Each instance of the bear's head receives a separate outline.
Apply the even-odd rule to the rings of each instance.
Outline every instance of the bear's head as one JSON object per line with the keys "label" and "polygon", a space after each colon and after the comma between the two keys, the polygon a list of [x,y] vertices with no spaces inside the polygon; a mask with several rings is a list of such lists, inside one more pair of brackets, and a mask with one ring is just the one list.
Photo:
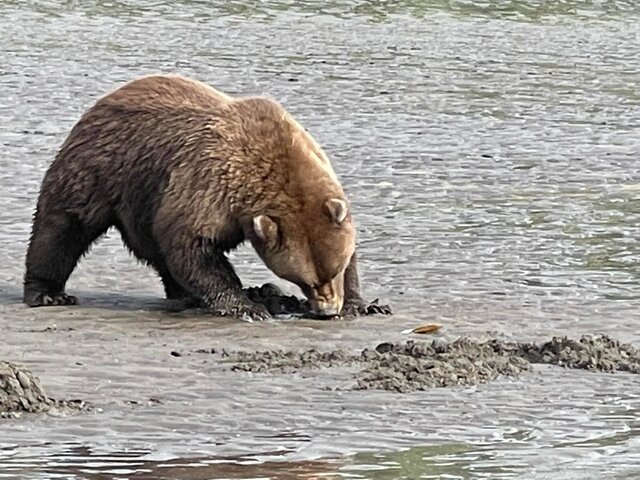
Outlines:
{"label": "bear's head", "polygon": [[344,273],[355,251],[355,230],[347,202],[341,198],[330,198],[309,207],[310,211],[303,213],[289,212],[282,214],[257,215],[253,218],[252,231],[250,237],[253,246],[268,268],[278,276],[299,286],[309,301],[312,314],[318,317],[331,317],[340,314],[344,300]]}

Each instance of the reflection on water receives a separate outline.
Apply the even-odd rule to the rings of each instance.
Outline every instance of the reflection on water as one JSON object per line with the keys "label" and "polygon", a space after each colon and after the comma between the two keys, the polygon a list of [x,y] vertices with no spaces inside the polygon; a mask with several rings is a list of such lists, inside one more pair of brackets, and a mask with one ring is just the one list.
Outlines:
{"label": "reflection on water", "polygon": [[[99,480],[170,480],[174,479],[187,480],[241,479],[271,478],[286,480],[304,478],[327,479],[336,477],[332,475],[324,476],[336,472],[339,466],[338,461],[302,461],[298,462],[278,461],[262,461],[259,455],[241,457],[187,458],[172,458],[168,455],[163,459],[158,459],[161,455],[150,451],[140,450],[100,454],[85,446],[76,446],[68,448],[62,455],[54,457],[26,457],[17,462],[7,462],[0,473],[0,478],[17,478],[21,475],[30,475],[30,478],[43,478]],[[279,452],[264,452],[263,456],[276,457]]]}
{"label": "reflection on water", "polygon": [[513,465],[495,465],[495,454],[462,444],[445,444],[434,446],[415,447],[405,451],[381,454],[371,453],[355,455],[347,458],[297,462],[260,459],[277,457],[278,452],[266,452],[260,455],[241,457],[204,457],[152,459],[161,456],[150,451],[132,450],[101,455],[84,446],[72,447],[57,457],[26,457],[16,462],[5,462],[0,478],[5,478],[9,475],[17,476],[28,473],[33,478],[44,478],[100,480],[165,480],[268,479],[362,479],[389,480],[431,478],[467,478],[471,473],[481,478],[512,478],[523,470],[516,461]]}
{"label": "reflection on water", "polygon": [[472,475],[478,478],[516,478],[523,473],[522,467],[516,461],[511,465],[507,462],[496,462],[492,452],[461,444],[447,444],[438,446],[422,447],[415,447],[405,451],[385,454],[358,454],[342,470],[347,472],[355,478],[364,478],[376,480],[457,478],[468,478]]}
{"label": "reflection on water", "polygon": [[[387,453],[362,453],[340,459],[289,461],[277,458],[288,454],[286,450],[242,456],[177,458],[148,450],[132,450],[102,454],[84,446],[70,446],[61,454],[54,457],[26,456],[17,461],[2,462],[3,469],[0,478],[18,478],[28,474],[30,478],[53,478],[71,480],[174,480],[263,479],[285,480],[292,479],[334,480],[360,479],[383,480],[436,479],[447,478],[455,479],[478,478],[494,479],[505,478],[525,478],[528,464],[524,461],[526,450],[522,449],[521,459],[501,459],[489,446],[446,443],[438,445],[413,447],[406,450]],[[588,446],[604,447],[626,442],[631,435],[627,434],[625,439],[611,439],[603,444],[597,443]],[[513,439],[516,443],[526,441],[526,436],[518,436],[515,431]],[[581,469],[575,468],[573,478],[588,478],[577,476]],[[11,448],[3,448],[4,452],[11,455]],[[619,478],[636,478],[631,475]],[[589,470],[585,468],[584,473],[588,475]]]}
{"label": "reflection on water", "polygon": [[[561,469],[570,478],[632,478],[640,475],[639,397],[636,378],[546,370],[513,383],[400,397],[374,393],[349,394],[326,391],[320,379],[225,376],[214,365],[169,356],[169,351],[239,343],[242,348],[270,345],[329,345],[358,348],[390,339],[419,322],[444,324],[443,336],[499,334],[527,338],[602,332],[635,343],[640,342],[640,246],[640,91],[640,3],[633,1],[452,0],[412,1],[113,1],[59,2],[38,0],[0,2],[0,256],[3,260],[0,282],[0,357],[32,366],[53,395],[91,400],[105,409],[99,414],[2,424],[8,447],[0,452],[0,478],[85,478],[115,475],[161,475],[173,470],[185,478],[285,477],[300,468],[299,476],[341,475],[346,478],[547,478]],[[158,311],[162,290],[155,275],[131,259],[114,232],[102,240],[73,274],[68,288],[85,302],[78,309],[26,310],[19,303],[25,251],[35,201],[44,171],[80,113],[100,95],[135,76],[158,71],[179,73],[202,79],[231,94],[267,94],[281,100],[325,146],[352,200],[359,231],[364,285],[369,296],[390,300],[397,313],[391,320],[368,319],[350,324],[238,325]],[[273,279],[246,248],[232,255],[242,277],[251,284]],[[284,455],[268,463],[244,465],[237,456],[280,448]],[[301,431],[302,438],[270,438],[274,431]],[[163,402],[148,408],[124,407],[156,397]],[[64,446],[76,441],[93,449],[71,451]],[[31,448],[34,438],[46,443]]]}

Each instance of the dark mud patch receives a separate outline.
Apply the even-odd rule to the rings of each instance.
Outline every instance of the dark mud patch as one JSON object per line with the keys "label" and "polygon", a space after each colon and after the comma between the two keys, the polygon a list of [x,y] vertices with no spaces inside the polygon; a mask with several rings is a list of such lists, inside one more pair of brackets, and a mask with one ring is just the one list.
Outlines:
{"label": "dark mud patch", "polygon": [[[252,287],[244,289],[247,296],[251,301],[264,305],[272,315],[293,315],[305,317],[310,317],[310,307],[308,301],[292,295],[285,295],[283,291],[274,284],[268,283],[258,287]],[[343,317],[352,317],[374,315],[391,315],[393,310],[387,305],[381,305],[377,299],[372,302],[346,306],[343,313]]]}
{"label": "dark mud patch", "polygon": [[271,315],[301,315],[308,314],[310,309],[309,304],[306,300],[300,299],[293,295],[289,296],[285,295],[283,291],[273,284],[268,283],[258,287],[251,287],[244,289],[247,296],[251,301],[265,306]]}
{"label": "dark mud patch", "polygon": [[81,410],[89,408],[89,405],[82,401],[77,400],[67,401],[53,399],[46,394],[37,377],[30,371],[15,364],[7,362],[0,362],[0,418],[16,418],[25,413],[39,413],[66,410]]}
{"label": "dark mud patch", "polygon": [[[316,318],[311,315],[309,302],[293,295],[286,295],[280,288],[273,284],[267,283],[263,285],[245,288],[243,290],[249,300],[262,305],[274,316],[289,316],[305,318]],[[389,305],[380,304],[378,299],[355,305],[346,305],[342,313],[342,318],[349,318],[373,315],[391,315],[392,311]],[[195,298],[165,300],[164,309],[173,312],[178,312],[191,309],[207,310],[206,304]]]}
{"label": "dark mud patch", "polygon": [[411,341],[396,343],[383,343],[374,348],[367,348],[358,353],[352,353],[342,350],[322,352],[314,349],[300,352],[279,350],[248,352],[234,352],[213,349],[196,351],[196,353],[211,353],[219,355],[225,363],[232,363],[228,370],[245,372],[290,374],[309,369],[344,367],[358,367],[351,389],[378,389],[399,392],[408,392],[432,388],[462,385],[468,386],[481,384],[503,377],[514,377],[531,370],[533,364],[548,364],[600,372],[619,372],[640,373],[640,350],[632,345],[623,343],[606,336],[584,336],[578,340],[573,340],[566,337],[555,337],[543,343],[529,343],[511,342],[495,339],[483,342],[478,342],[468,338],[461,338],[451,342],[438,339],[423,342]]}

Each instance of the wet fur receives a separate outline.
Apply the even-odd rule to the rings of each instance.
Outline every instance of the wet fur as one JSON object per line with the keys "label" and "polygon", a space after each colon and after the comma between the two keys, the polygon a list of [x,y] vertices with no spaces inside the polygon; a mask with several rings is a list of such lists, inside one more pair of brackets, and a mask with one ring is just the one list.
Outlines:
{"label": "wet fur", "polygon": [[[80,257],[86,253],[93,242],[114,225],[120,232],[125,244],[137,258],[154,268],[160,276],[168,299],[196,297],[219,313],[239,315],[256,307],[242,294],[241,283],[224,254],[252,235],[248,227],[256,214],[291,216],[291,220],[311,241],[293,248],[305,248],[310,259],[344,246],[353,240],[352,228],[331,237],[326,228],[335,228],[322,210],[322,201],[330,197],[346,198],[322,149],[278,103],[264,98],[234,99],[202,83],[176,76],[151,76],[135,80],[97,101],[74,127],[47,172],[42,184],[27,254],[23,301],[31,306],[76,303],[76,298],[65,294],[65,285]],[[344,273],[345,307],[361,304],[355,252]],[[301,270],[312,266],[296,265]]]}

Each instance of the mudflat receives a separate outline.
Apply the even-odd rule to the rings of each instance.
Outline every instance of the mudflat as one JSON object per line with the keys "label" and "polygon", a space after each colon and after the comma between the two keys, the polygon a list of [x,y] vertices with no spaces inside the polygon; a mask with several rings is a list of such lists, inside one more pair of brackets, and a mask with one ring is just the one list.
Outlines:
{"label": "mudflat", "polygon": [[449,343],[441,340],[425,341],[410,341],[394,343],[381,343],[374,348],[367,348],[355,354],[342,350],[307,350],[302,352],[278,350],[250,352],[234,352],[200,349],[195,354],[216,354],[226,363],[232,362],[231,371],[259,372],[295,373],[305,369],[327,368],[345,366],[357,366],[359,371],[354,377],[353,390],[379,389],[400,392],[408,392],[436,387],[471,386],[487,382],[503,376],[514,377],[531,370],[533,363],[549,364],[598,372],[614,373],[619,371],[640,374],[640,350],[629,344],[625,344],[605,336],[584,336],[577,341],[572,339],[555,337],[549,341],[538,343],[515,342],[496,339],[480,342],[467,338],[461,338]]}
{"label": "mudflat", "polygon": [[[297,475],[392,479],[422,477],[527,479],[562,478],[640,478],[640,403],[638,375],[620,371],[565,368],[505,352],[507,365],[530,368],[480,383],[399,392],[376,388],[395,370],[399,387],[413,388],[405,374],[425,361],[400,351],[430,349],[434,340],[450,349],[464,337],[466,353],[491,349],[491,343],[541,346],[555,338],[580,362],[576,343],[585,335],[603,342],[603,352],[623,353],[604,338],[640,347],[638,273],[640,226],[638,153],[640,5],[633,1],[606,2],[514,0],[489,9],[485,1],[330,2],[282,1],[187,2],[142,0],[133,2],[1,2],[0,155],[0,359],[34,373],[47,397],[60,401],[80,399],[96,407],[90,411],[57,410],[1,420],[0,473],[1,479],[86,478],[293,478]],[[394,315],[335,322],[289,319],[254,324],[207,317],[197,312],[165,312],[158,277],[132,260],[115,231],[100,240],[70,278],[68,293],[79,296],[80,307],[27,310],[20,302],[25,252],[38,190],[45,170],[81,113],[103,94],[135,76],[158,72],[195,77],[233,95],[266,94],[282,102],[321,143],[352,200],[357,227],[365,298],[392,304]],[[295,359],[302,352],[341,352],[359,362],[294,371],[231,371],[231,367],[262,368],[264,362],[241,364],[197,349],[247,353],[281,351]],[[232,255],[232,262],[247,287],[274,280],[251,251],[243,248]],[[366,390],[353,389],[369,364],[360,357],[384,343],[395,353],[376,354],[394,367],[368,377]],[[433,322],[443,326],[433,337],[401,333]],[[415,377],[426,375],[459,367],[443,355],[436,366]],[[481,363],[477,370],[493,375],[498,366]],[[587,360],[597,347],[586,342]],[[488,350],[487,362],[500,359]]]}

